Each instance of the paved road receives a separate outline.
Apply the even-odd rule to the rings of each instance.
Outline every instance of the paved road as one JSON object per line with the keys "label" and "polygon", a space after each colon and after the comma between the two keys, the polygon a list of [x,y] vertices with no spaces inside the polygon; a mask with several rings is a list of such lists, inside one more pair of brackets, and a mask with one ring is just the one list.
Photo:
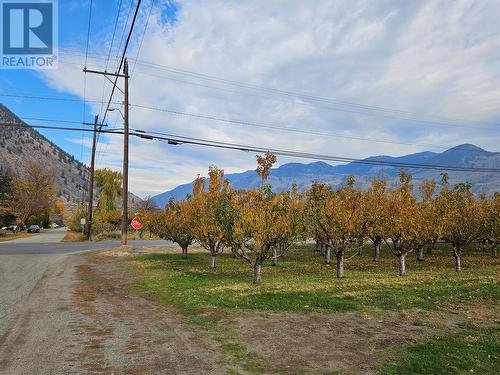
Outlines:
{"label": "paved road", "polygon": [[49,243],[57,243],[61,242],[67,232],[67,228],[58,228],[56,229],[52,229],[44,230],[40,233],[35,233],[28,237],[25,237],[3,242],[5,244],[24,244],[28,243],[32,244]]}
{"label": "paved road", "polygon": [[[0,243],[0,374],[64,373],[68,373],[69,368],[46,368],[42,371],[35,366],[41,365],[40,358],[47,358],[41,363],[61,363],[53,359],[57,357],[64,344],[64,339],[68,334],[68,325],[74,279],[74,268],[86,260],[79,254],[91,250],[119,247],[118,241],[77,243],[65,243],[59,242],[64,235],[64,230],[54,230],[31,237]],[[167,241],[131,241],[131,245],[146,246],[167,244]]]}
{"label": "paved road", "polygon": [[[0,242],[0,255],[31,255],[54,254],[64,254],[92,250],[96,250],[117,247],[120,245],[119,241],[85,242],[61,242],[66,232],[64,228],[49,230],[42,233],[34,235],[30,237],[21,238],[9,241]],[[171,243],[167,241],[149,240],[136,240],[128,242],[132,246],[161,246]]]}

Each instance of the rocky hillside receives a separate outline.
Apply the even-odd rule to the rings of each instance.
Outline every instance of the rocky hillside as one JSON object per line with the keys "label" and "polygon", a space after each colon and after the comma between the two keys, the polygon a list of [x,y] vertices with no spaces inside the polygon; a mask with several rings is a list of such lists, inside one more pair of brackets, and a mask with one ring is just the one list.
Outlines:
{"label": "rocky hillside", "polygon": [[[21,127],[8,127],[0,124],[0,173],[8,171],[14,175],[22,175],[25,166],[30,163],[34,163],[54,174],[55,184],[60,198],[70,207],[75,206],[83,201],[87,201],[89,170],[86,166],[35,130],[27,125],[6,107],[0,104],[0,123],[14,123],[22,125]],[[129,200],[131,207],[141,199],[131,194]]]}
{"label": "rocky hillside", "polygon": [[[373,177],[384,179],[392,186],[397,186],[399,179],[399,168],[355,163],[334,166],[323,162],[316,162],[308,164],[290,163],[272,169],[268,181],[276,191],[287,189],[295,182],[300,190],[309,187],[314,180],[329,184],[334,187],[342,185],[350,174],[355,175],[358,184],[365,188],[369,186]],[[500,168],[500,152],[490,152],[470,144],[463,144],[440,153],[430,152],[424,152],[398,157],[384,156],[375,156],[367,159],[374,160],[418,164],[428,164],[483,168]],[[450,184],[455,184],[459,182],[470,182],[475,193],[484,192],[491,195],[496,191],[500,191],[500,173],[449,172]],[[234,188],[250,188],[259,186],[260,178],[254,170],[226,175]],[[153,199],[158,206],[163,207],[170,197],[177,199],[184,199],[188,193],[192,192],[193,182],[178,186],[174,189],[153,197]],[[412,174],[415,186],[415,192],[418,192],[419,186],[424,179],[433,179],[439,182],[441,170],[414,169],[405,169]]]}
{"label": "rocky hillside", "polygon": [[56,186],[60,197],[69,205],[77,204],[87,197],[89,172],[87,167],[32,128],[23,123],[17,116],[4,106],[0,104],[0,122],[23,124],[23,127],[8,127],[0,125],[0,171],[4,172],[8,170],[15,175],[22,175],[25,166],[31,163],[36,163],[42,168],[50,170],[54,175]]}

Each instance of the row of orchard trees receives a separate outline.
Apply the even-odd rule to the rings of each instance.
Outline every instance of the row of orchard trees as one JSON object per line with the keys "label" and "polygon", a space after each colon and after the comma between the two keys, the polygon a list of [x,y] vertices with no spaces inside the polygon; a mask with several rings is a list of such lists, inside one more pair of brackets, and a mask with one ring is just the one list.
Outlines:
{"label": "row of orchard trees", "polygon": [[271,167],[277,160],[271,152],[257,158],[258,164],[257,173],[262,177],[262,185],[258,188],[246,190],[233,190],[224,178],[224,172],[213,166],[209,168],[209,184],[202,176],[195,181],[193,194],[183,201],[170,201],[165,209],[152,212],[147,221],[154,233],[179,244],[183,251],[183,257],[187,258],[188,246],[196,242],[211,253],[211,268],[215,268],[217,256],[227,249],[250,265],[254,271],[254,283],[261,283],[261,268],[268,259],[274,264],[293,244],[313,238],[324,253],[326,262],[330,263],[332,253],[336,257],[337,277],[344,277],[344,264],[347,254],[355,254],[366,241],[370,240],[374,246],[374,260],[378,261],[381,244],[385,243],[399,261],[399,272],[402,277],[406,273],[405,258],[411,252],[416,252],[421,259],[424,246],[433,247],[438,240],[446,238],[452,245],[457,271],[461,271],[461,257],[464,245],[475,242],[490,248],[494,257],[500,236],[500,195],[496,194],[490,198],[483,195],[479,200],[471,193],[469,184],[460,184],[452,189],[448,188],[447,175],[443,174],[442,187],[437,193],[435,181],[423,181],[419,198],[413,194],[411,175],[400,172],[400,186],[392,190],[382,180],[375,180],[366,192],[355,186],[353,177],[348,178],[346,186],[336,190],[327,185],[315,182],[311,188],[299,194],[295,185],[287,191],[275,193],[266,182]]}

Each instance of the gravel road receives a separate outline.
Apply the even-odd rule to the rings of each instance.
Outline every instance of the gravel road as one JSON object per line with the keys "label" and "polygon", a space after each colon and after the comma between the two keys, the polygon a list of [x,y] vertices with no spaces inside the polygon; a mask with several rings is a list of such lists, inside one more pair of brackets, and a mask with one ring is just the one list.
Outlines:
{"label": "gravel road", "polygon": [[[96,261],[97,254],[88,251],[112,246],[116,243],[57,243],[59,233],[46,236],[36,236],[41,243],[18,240],[0,244],[0,374],[125,374],[221,374],[213,359],[214,345],[193,329],[184,325],[181,318],[163,306],[139,295],[131,294],[125,286],[131,280],[126,278],[114,258],[106,257]],[[165,242],[141,241],[134,244],[161,245]]]}

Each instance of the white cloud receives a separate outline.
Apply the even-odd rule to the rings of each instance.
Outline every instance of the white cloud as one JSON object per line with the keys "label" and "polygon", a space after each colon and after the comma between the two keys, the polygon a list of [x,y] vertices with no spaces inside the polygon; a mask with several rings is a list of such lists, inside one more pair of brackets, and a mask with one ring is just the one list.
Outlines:
{"label": "white cloud", "polygon": [[[153,12],[140,54],[140,60],[238,81],[289,91],[417,113],[419,118],[434,115],[467,119],[479,122],[500,120],[500,34],[497,17],[500,12],[500,3],[493,1],[476,2],[471,0],[403,2],[399,1],[259,1],[243,2],[187,0],[179,2],[176,22],[166,21],[158,8]],[[374,111],[382,117],[361,115],[359,107],[332,102],[320,102],[253,89],[137,64],[131,80],[131,102],[188,112],[211,114],[220,117],[366,138],[387,139],[424,146],[381,143],[279,131],[179,116],[132,107],[130,127],[195,137],[351,157],[365,157],[378,154],[398,155],[430,149],[427,145],[454,145],[466,142],[492,149],[498,146],[497,132],[442,125],[433,125],[391,118],[395,112]],[[131,145],[131,189],[144,194],[164,191],[205,172],[209,164],[216,164],[230,172],[254,167],[254,154],[134,140]],[[83,60],[62,55],[59,71],[45,73],[47,80],[59,90],[81,95],[83,84],[81,66],[65,63]],[[121,138],[104,137],[109,142],[99,164],[119,168],[121,161]],[[102,95],[103,77],[87,75],[87,97],[98,98]],[[93,41],[90,51],[103,56],[89,59],[89,63],[102,67],[108,49],[105,44]],[[129,56],[135,57],[140,32],[136,32]],[[93,105],[93,111],[99,112],[101,106]],[[121,101],[121,94],[117,91],[116,100]],[[109,119],[120,120],[114,113]],[[162,7],[171,2],[160,2]]]}

